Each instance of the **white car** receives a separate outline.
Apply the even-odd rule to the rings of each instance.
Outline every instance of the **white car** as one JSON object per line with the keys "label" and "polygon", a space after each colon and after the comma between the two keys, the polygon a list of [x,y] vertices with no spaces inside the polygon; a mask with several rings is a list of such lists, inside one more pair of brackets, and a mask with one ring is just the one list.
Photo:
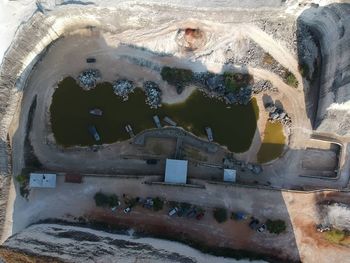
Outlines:
{"label": "white car", "polygon": [[130,212],[131,212],[131,207],[128,207],[124,209],[124,213],[126,214]]}
{"label": "white car", "polygon": [[177,213],[179,209],[176,207],[174,207],[174,208],[170,210],[168,214],[170,217],[176,214],[177,214]]}

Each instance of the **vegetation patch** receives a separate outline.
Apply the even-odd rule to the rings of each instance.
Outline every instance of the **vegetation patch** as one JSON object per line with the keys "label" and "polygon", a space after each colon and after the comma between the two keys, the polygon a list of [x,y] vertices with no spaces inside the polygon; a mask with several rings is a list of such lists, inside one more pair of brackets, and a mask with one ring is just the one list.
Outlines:
{"label": "vegetation patch", "polygon": [[160,198],[159,197],[155,197],[154,199],[153,197],[153,209],[154,211],[158,211],[162,210],[164,205],[164,201]]}
{"label": "vegetation patch", "polygon": [[264,64],[268,64],[270,65],[274,63],[275,61],[275,60],[269,53],[265,53],[263,57],[263,62]]}
{"label": "vegetation patch", "polygon": [[110,195],[102,193],[103,192],[99,192],[95,194],[94,198],[96,206],[101,207],[114,207],[118,205],[119,200],[117,195],[113,194]]}
{"label": "vegetation patch", "polygon": [[305,78],[309,80],[310,80],[309,75],[310,72],[309,67],[307,63],[300,63],[302,64],[298,64],[300,65],[298,66],[300,74]]}
{"label": "vegetation patch", "polygon": [[349,238],[349,233],[343,230],[333,229],[332,230],[324,232],[323,232],[325,239],[332,243],[349,246],[350,244]]}
{"label": "vegetation patch", "polygon": [[193,73],[191,70],[179,68],[175,68],[167,67],[167,66],[162,68],[161,73],[162,79],[168,82],[169,84],[177,86],[178,85],[183,85],[193,80]]}
{"label": "vegetation patch", "polygon": [[252,76],[248,74],[236,73],[228,72],[224,72],[224,75],[223,73],[225,87],[228,92],[238,92],[239,89],[243,87],[245,87],[250,84],[252,80]]}
{"label": "vegetation patch", "polygon": [[266,222],[266,226],[268,231],[271,233],[278,234],[283,233],[286,229],[286,225],[284,221],[282,220],[272,220],[268,219]]}
{"label": "vegetation patch", "polygon": [[30,177],[28,172],[27,174],[23,169],[21,174],[16,176],[15,178],[16,180],[19,184],[20,188],[20,195],[25,198],[28,199],[29,193],[30,193],[29,186],[29,181]]}
{"label": "vegetation patch", "polygon": [[213,215],[215,219],[218,223],[222,223],[226,221],[227,221],[227,210],[224,208],[216,208],[215,210],[214,208]]}
{"label": "vegetation patch", "polygon": [[298,82],[294,74],[289,71],[287,71],[285,75],[286,83],[290,86],[295,87],[293,88],[297,88],[299,83]]}

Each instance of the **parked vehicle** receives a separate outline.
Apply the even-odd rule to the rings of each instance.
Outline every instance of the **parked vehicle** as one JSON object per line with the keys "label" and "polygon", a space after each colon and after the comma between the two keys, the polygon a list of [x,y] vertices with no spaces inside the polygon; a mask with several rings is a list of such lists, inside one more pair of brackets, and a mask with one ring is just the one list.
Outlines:
{"label": "parked vehicle", "polygon": [[168,214],[170,217],[176,215],[179,210],[177,207],[174,207],[174,208],[170,210]]}
{"label": "parked vehicle", "polygon": [[253,217],[251,218],[251,222],[249,223],[249,227],[254,230],[255,230],[257,229],[259,224],[259,220]]}
{"label": "parked vehicle", "polygon": [[332,230],[331,229],[331,227],[326,225],[319,224],[318,226],[317,224],[317,231],[322,233],[323,232]]}
{"label": "parked vehicle", "polygon": [[153,198],[149,197],[145,199],[143,203],[143,207],[151,209],[153,207],[154,203]]}
{"label": "parked vehicle", "polygon": [[197,220],[201,220],[204,216],[204,212],[201,212],[197,214],[196,217]]}
{"label": "parked vehicle", "polygon": [[244,220],[246,220],[248,218],[247,214],[246,214],[242,212],[233,212],[231,218],[231,219],[239,221]]}
{"label": "parked vehicle", "polygon": [[265,224],[261,224],[257,229],[256,231],[262,233],[260,232],[264,232],[266,229],[266,225]]}
{"label": "parked vehicle", "polygon": [[187,218],[194,218],[195,217],[197,213],[196,209],[192,209],[189,211],[188,212],[186,215]]}
{"label": "parked vehicle", "polygon": [[158,162],[158,160],[156,159],[147,159],[146,162],[148,165],[156,165]]}
{"label": "parked vehicle", "polygon": [[90,57],[86,59],[86,62],[89,63],[95,63],[96,61],[96,59],[91,57]]}
{"label": "parked vehicle", "polygon": [[131,207],[128,207],[124,209],[124,213],[127,214],[130,212],[131,212]]}

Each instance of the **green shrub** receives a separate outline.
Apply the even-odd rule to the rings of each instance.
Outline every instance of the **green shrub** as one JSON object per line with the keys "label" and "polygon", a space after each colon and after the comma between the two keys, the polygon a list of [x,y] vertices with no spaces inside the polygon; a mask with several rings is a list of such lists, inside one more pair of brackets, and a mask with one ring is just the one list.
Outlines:
{"label": "green shrub", "polygon": [[158,197],[154,198],[153,199],[153,210],[155,211],[159,211],[163,209],[164,201]]}
{"label": "green shrub", "polygon": [[301,63],[303,64],[299,64],[299,70],[302,76],[308,79],[309,77],[309,67],[307,63]]}
{"label": "green shrub", "polygon": [[193,80],[193,73],[191,70],[178,68],[174,68],[168,67],[167,66],[162,68],[161,73],[162,79],[166,81],[170,84],[174,85],[178,85],[185,84]]}
{"label": "green shrub", "polygon": [[114,207],[118,205],[118,200],[119,202],[118,196],[114,194],[110,195],[107,195],[101,192],[99,192],[95,194],[94,198],[96,206],[101,207]]}
{"label": "green shrub", "polygon": [[263,63],[271,65],[272,64],[276,61],[274,59],[269,53],[265,53],[263,59]]}
{"label": "green shrub", "polygon": [[244,87],[248,85],[252,79],[252,76],[248,74],[235,73],[229,72],[224,72],[223,74],[225,87],[227,91],[232,92],[236,92],[242,87]]}
{"label": "green shrub", "polygon": [[118,205],[118,200],[119,202],[118,196],[114,194],[113,194],[108,197],[109,199],[109,205],[110,207],[114,207]]}
{"label": "green shrub", "polygon": [[218,223],[222,223],[226,221],[227,219],[227,210],[224,208],[216,208],[215,210],[214,208],[213,215],[215,219]]}
{"label": "green shrub", "polygon": [[270,233],[279,234],[285,231],[286,229],[286,225],[284,221],[282,220],[272,220],[268,219],[266,222],[266,225],[267,229]]}
{"label": "green shrub", "polygon": [[338,230],[336,229],[332,229],[332,230],[325,232],[324,231],[325,238],[329,241],[333,243],[340,244],[341,242],[345,237],[346,236],[344,231]]}
{"label": "green shrub", "polygon": [[288,71],[286,73],[286,81],[288,85],[293,87],[296,88],[297,88],[299,83],[298,82],[294,74]]}
{"label": "green shrub", "polygon": [[16,180],[20,185],[21,186],[28,184],[29,180],[29,176],[25,174],[19,174],[21,175],[17,175],[15,178]]}

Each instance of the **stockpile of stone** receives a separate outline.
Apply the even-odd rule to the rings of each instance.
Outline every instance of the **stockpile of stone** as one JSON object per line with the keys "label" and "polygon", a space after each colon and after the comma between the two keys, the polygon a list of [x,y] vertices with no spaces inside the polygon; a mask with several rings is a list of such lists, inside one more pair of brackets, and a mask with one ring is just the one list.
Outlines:
{"label": "stockpile of stone", "polygon": [[252,95],[252,90],[250,86],[246,86],[248,87],[243,87],[238,90],[238,92],[234,93],[233,92],[227,93],[224,97],[226,103],[231,104],[236,104],[247,105],[251,99]]}
{"label": "stockpile of stone", "polygon": [[124,79],[121,79],[113,83],[113,90],[115,94],[122,97],[124,101],[128,100],[128,95],[134,91],[135,89],[135,87],[132,81]]}
{"label": "stockpile of stone", "polygon": [[196,83],[200,85],[202,91],[210,95],[224,100],[228,104],[238,104],[247,105],[251,99],[252,95],[252,87],[248,86],[240,88],[235,92],[229,92],[226,87],[223,75],[215,74],[205,72],[207,73],[194,73],[194,79]]}
{"label": "stockpile of stone", "polygon": [[241,170],[239,171],[245,172],[246,170],[246,169],[250,171],[255,174],[259,174],[263,172],[263,169],[261,165],[260,164],[248,163],[240,161],[239,161],[232,157],[226,157],[225,159],[224,157],[223,163],[225,168],[234,169],[238,170],[239,169]]}
{"label": "stockpile of stone", "polygon": [[161,91],[156,83],[151,81],[148,81],[144,82],[143,86],[145,90],[146,96],[146,103],[152,108],[157,108],[161,106]]}
{"label": "stockpile of stone", "polygon": [[283,109],[276,107],[276,105],[272,103],[265,105],[265,109],[269,112],[269,118],[268,120],[272,122],[279,122],[286,126],[290,126],[291,124],[291,119],[288,115]]}
{"label": "stockpile of stone", "polygon": [[278,90],[277,88],[273,86],[271,82],[267,80],[260,80],[256,82],[252,85],[252,90],[253,94],[257,94],[263,92],[271,91],[272,92],[277,92]]}
{"label": "stockpile of stone", "polygon": [[101,78],[101,74],[99,70],[95,69],[87,69],[80,73],[78,77],[78,82],[81,87],[85,90],[89,90],[96,87],[97,83]]}

